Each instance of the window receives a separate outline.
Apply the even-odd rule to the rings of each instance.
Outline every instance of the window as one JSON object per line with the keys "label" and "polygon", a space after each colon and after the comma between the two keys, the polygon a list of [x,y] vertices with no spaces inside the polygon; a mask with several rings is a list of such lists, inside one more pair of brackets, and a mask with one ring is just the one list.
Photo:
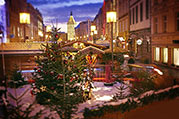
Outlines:
{"label": "window", "polygon": [[158,19],[156,18],[154,18],[154,32],[157,33],[158,31]]}
{"label": "window", "polygon": [[149,47],[150,49],[149,45],[150,45],[148,41],[147,42],[147,50],[148,54],[150,50]]}
{"label": "window", "polygon": [[143,21],[143,2],[141,2],[140,5],[140,21]]}
{"label": "window", "polygon": [[16,36],[16,27],[14,26],[13,25],[12,30],[13,36]]}
{"label": "window", "polygon": [[133,13],[133,25],[134,23],[134,18],[135,20],[134,13],[134,7],[132,11]]}
{"label": "window", "polygon": [[20,29],[21,28],[17,27],[17,35],[19,38],[21,34],[20,33]]}
{"label": "window", "polygon": [[129,13],[130,19],[130,26],[132,22],[131,23],[132,14],[131,13],[131,9]]}
{"label": "window", "polygon": [[177,31],[179,31],[179,12],[177,12]]}
{"label": "window", "polygon": [[138,6],[136,6],[136,23],[138,23]]}
{"label": "window", "polygon": [[158,0],[154,0],[154,5],[157,5],[158,4]]}
{"label": "window", "polygon": [[126,18],[126,32],[128,29],[128,20]]}
{"label": "window", "polygon": [[167,16],[163,16],[163,32],[166,32],[167,30]]}
{"label": "window", "polygon": [[164,63],[168,63],[168,48],[163,48],[163,61]]}
{"label": "window", "polygon": [[119,24],[119,31],[122,32],[121,27],[121,21]]}
{"label": "window", "polygon": [[124,27],[125,29],[125,22],[123,20],[122,25],[122,32],[126,31],[125,30]]}
{"label": "window", "polygon": [[160,49],[161,48],[157,47],[155,49],[155,59],[153,60],[158,61],[160,60]]}
{"label": "window", "polygon": [[149,0],[146,0],[146,19],[150,18],[149,17]]}
{"label": "window", "polygon": [[174,65],[179,66],[179,48],[174,48],[174,55],[173,53],[174,57]]}

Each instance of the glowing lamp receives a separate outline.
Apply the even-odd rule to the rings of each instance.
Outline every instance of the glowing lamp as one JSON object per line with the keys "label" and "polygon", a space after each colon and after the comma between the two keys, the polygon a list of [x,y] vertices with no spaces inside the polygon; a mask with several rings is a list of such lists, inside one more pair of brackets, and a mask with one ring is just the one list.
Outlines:
{"label": "glowing lamp", "polygon": [[97,30],[96,31],[95,29],[94,34],[97,34]]}
{"label": "glowing lamp", "polygon": [[46,28],[46,32],[51,32],[52,30],[52,28],[49,24]]}
{"label": "glowing lamp", "polygon": [[4,32],[0,31],[0,38],[3,38],[3,33]]}
{"label": "glowing lamp", "polygon": [[96,26],[94,24],[93,26],[92,24],[91,29],[92,32],[96,30]]}
{"label": "glowing lamp", "polygon": [[38,35],[42,37],[43,37],[43,32],[42,31],[38,31]]}
{"label": "glowing lamp", "polygon": [[138,39],[137,42],[138,45],[141,45],[142,44],[142,40],[140,39]]}
{"label": "glowing lamp", "polygon": [[0,0],[0,6],[5,4],[5,1],[4,0]]}
{"label": "glowing lamp", "polygon": [[20,23],[25,24],[30,24],[30,14],[28,13],[20,13]]}
{"label": "glowing lamp", "polygon": [[119,37],[119,40],[122,42],[126,40],[122,37]]}
{"label": "glowing lamp", "polygon": [[107,17],[107,21],[108,23],[112,22],[116,22],[116,12],[114,11],[109,11],[109,13],[108,11],[106,15]]}

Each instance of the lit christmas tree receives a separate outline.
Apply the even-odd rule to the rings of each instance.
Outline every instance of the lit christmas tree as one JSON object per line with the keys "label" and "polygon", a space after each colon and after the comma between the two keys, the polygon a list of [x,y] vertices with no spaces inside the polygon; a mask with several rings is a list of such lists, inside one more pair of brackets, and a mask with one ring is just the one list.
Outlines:
{"label": "lit christmas tree", "polygon": [[38,103],[49,106],[51,110],[56,111],[60,117],[60,118],[64,119],[68,119],[72,118],[72,114],[75,114],[77,107],[77,106],[81,101],[82,103],[82,93],[83,71],[85,68],[85,57],[83,56],[79,56],[78,53],[75,57],[68,52],[62,52],[62,44],[57,42],[59,38],[58,31],[56,28],[53,28],[51,35],[51,43],[47,44],[48,45],[43,45],[45,50],[43,54],[37,57],[37,61],[38,66],[35,70],[34,77],[35,84],[33,86],[33,93],[36,94],[36,98]]}

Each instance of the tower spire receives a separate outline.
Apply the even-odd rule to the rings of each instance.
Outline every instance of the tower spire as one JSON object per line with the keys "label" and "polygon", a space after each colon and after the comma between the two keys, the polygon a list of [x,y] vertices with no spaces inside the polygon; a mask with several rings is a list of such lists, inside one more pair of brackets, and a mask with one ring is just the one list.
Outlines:
{"label": "tower spire", "polygon": [[70,14],[72,17],[72,10]]}

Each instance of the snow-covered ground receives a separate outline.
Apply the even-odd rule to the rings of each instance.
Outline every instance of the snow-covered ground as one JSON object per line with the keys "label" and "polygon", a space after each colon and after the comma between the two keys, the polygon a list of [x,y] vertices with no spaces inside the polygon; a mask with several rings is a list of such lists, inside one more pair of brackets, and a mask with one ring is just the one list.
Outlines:
{"label": "snow-covered ground", "polygon": [[[74,119],[83,119],[83,113],[85,108],[94,109],[98,107],[98,106],[107,105],[118,105],[122,103],[125,103],[128,99],[119,100],[116,102],[112,102],[110,101],[114,95],[118,92],[118,89],[115,87],[119,87],[123,84],[118,83],[118,82],[116,83],[112,86],[104,86],[104,83],[102,82],[94,82],[93,95],[91,100],[87,100],[86,102],[79,104],[77,113],[78,114],[74,115]],[[27,106],[35,100],[35,96],[33,96],[30,94],[30,90],[27,89],[31,88],[30,87],[30,85],[27,85],[22,88],[17,90],[17,95],[21,95],[25,90],[27,90],[29,91],[27,92],[23,99],[23,103],[25,103],[24,107],[25,106]],[[35,105],[34,106],[34,110],[33,114],[37,112],[38,110],[43,109],[47,109],[46,112],[46,114],[41,118],[43,119],[43,118],[51,113],[52,114],[54,118],[59,118],[58,115],[53,112],[50,112],[50,110],[41,105],[37,104]],[[145,96],[146,95],[150,95],[154,93],[159,93],[170,90],[172,88],[178,88],[179,86],[179,85],[177,85],[172,87],[160,90],[156,92],[152,91],[149,91],[141,95],[141,97]],[[14,89],[12,89],[8,88],[8,92],[11,92],[14,96],[15,94],[15,93]],[[127,94],[129,93],[129,89],[127,88],[124,93]],[[11,101],[13,100],[8,99]],[[15,102],[10,102],[13,103]],[[137,101],[137,98],[136,99]]]}
{"label": "snow-covered ground", "polygon": [[[105,104],[109,103],[112,98],[118,91],[119,90],[115,87],[120,87],[121,84],[117,82],[112,86],[104,86],[104,83],[102,82],[94,82],[94,87],[92,93],[92,99],[86,101],[86,102],[79,104],[77,114],[75,115],[74,116],[75,119],[82,119],[83,117],[83,113],[85,108],[89,108],[90,109],[98,107],[96,106],[101,106]],[[23,94],[24,91],[27,90],[29,91],[23,96],[23,103],[25,104],[24,107],[28,106],[30,104],[35,100],[35,96],[32,96],[30,92],[31,85],[27,85],[22,88],[16,90],[16,94],[18,97]],[[33,114],[40,110],[40,109],[44,109],[44,107],[38,104],[37,104],[35,105],[34,106],[34,110]],[[10,88],[8,88],[8,92],[9,92],[15,96],[15,90]],[[46,116],[50,113],[54,113],[55,112],[50,112],[49,108],[48,110],[47,108],[45,117]],[[8,99],[11,103],[15,105],[15,101],[14,103],[13,100],[8,97]],[[58,118],[58,115],[54,114],[53,115],[54,118]],[[127,88],[125,92],[126,93],[128,93]],[[44,118],[44,116],[41,117]]]}
{"label": "snow-covered ground", "polygon": [[[93,97],[92,99],[85,102],[81,104],[80,103],[78,107],[78,111],[77,113],[74,117],[76,118],[74,119],[83,119],[83,113],[85,108],[93,109],[99,107],[97,106],[102,106],[102,105],[110,103],[110,101],[114,95],[118,92],[118,89],[115,87],[119,87],[122,85],[118,82],[117,82],[112,86],[104,86],[104,83],[102,82],[94,82],[95,89],[94,87],[93,90]],[[126,93],[124,94],[128,93],[128,89],[126,89],[124,93]]]}

